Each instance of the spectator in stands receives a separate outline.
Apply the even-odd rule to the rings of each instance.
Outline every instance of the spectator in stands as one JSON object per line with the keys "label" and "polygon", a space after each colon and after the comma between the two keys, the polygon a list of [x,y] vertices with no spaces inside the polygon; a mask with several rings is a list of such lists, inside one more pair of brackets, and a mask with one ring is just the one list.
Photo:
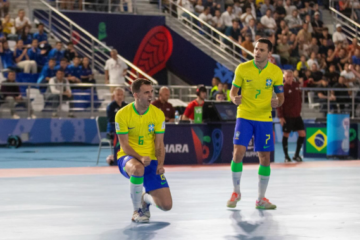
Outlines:
{"label": "spectator in stands", "polygon": [[224,92],[226,96],[226,100],[230,102],[231,102],[230,94],[230,90],[228,88],[228,84],[224,83],[223,88],[223,92]]}
{"label": "spectator in stands", "polygon": [[285,20],[288,25],[291,32],[295,34],[296,34],[300,31],[303,26],[303,23],[299,16],[298,17],[298,12],[295,8],[295,10],[293,10],[292,14],[285,17]]}
{"label": "spectator in stands", "polygon": [[82,61],[81,74],[81,82],[84,83],[88,83],[95,84],[96,82],[94,78],[94,75],[90,66],[90,61],[88,57],[84,57]]}
{"label": "spectator in stands", "polygon": [[316,58],[316,53],[312,52],[311,51],[310,59],[308,59],[307,64],[311,69],[312,67],[312,65],[315,64],[317,65],[317,68],[319,68],[319,64]]}
{"label": "spectator in stands", "polygon": [[217,86],[217,90],[214,92],[213,93],[210,97],[211,100],[215,100],[216,99],[216,95],[219,93],[223,93],[224,91],[224,84],[221,82],[219,82]]}
{"label": "spectator in stands", "polygon": [[354,74],[356,77],[359,82],[360,80],[360,65],[356,65],[355,70],[352,64],[351,66],[350,64],[349,68]]}
{"label": "spectator in stands", "polygon": [[225,27],[229,29],[233,27],[233,20],[237,18],[236,17],[234,13],[233,15],[233,9],[231,5],[230,4],[227,8],[227,10],[221,15],[222,21],[225,26]]}
{"label": "spectator in stands", "polygon": [[256,8],[254,2],[254,0],[247,0],[247,1],[244,6],[245,10],[247,6],[250,6],[252,14],[256,20]]}
{"label": "spectator in stands", "polygon": [[297,63],[296,70],[300,73],[298,74],[302,77],[305,73],[305,71],[309,69],[309,66],[306,60],[306,58],[303,54],[300,58],[300,61]]}
{"label": "spectator in stands", "polygon": [[59,40],[58,42],[56,42],[55,48],[54,48],[49,52],[48,57],[51,59],[55,59],[57,65],[58,64],[59,64],[61,60],[64,56],[64,51],[62,49],[62,44]]}
{"label": "spectator in stands", "polygon": [[2,0],[1,2],[0,11],[0,16],[1,14],[1,10],[3,13],[2,17],[3,16],[4,16],[8,15],[10,4],[8,0]]}
{"label": "spectator in stands", "polygon": [[18,37],[19,41],[21,39],[26,47],[30,47],[32,42],[32,36],[30,32],[30,28],[29,26],[25,26],[22,30],[20,35]]}
{"label": "spectator in stands", "polygon": [[295,65],[297,60],[294,58],[290,56],[291,48],[291,47],[288,43],[288,37],[286,36],[282,36],[281,41],[277,46],[277,51],[281,58],[281,62],[283,65],[286,64],[290,64]]}
{"label": "spectator in stands", "polygon": [[3,33],[7,35],[12,33],[11,31],[14,26],[14,20],[10,18],[10,16],[8,13],[3,20],[2,18],[2,23]]}
{"label": "spectator in stands", "polygon": [[311,41],[312,37],[311,33],[308,32],[308,23],[303,23],[303,25],[302,29],[298,32],[297,36],[298,40],[301,36],[302,38],[303,36],[305,43],[309,43]]}
{"label": "spectator in stands", "polygon": [[30,60],[32,60],[36,62],[38,68],[38,72],[41,71],[42,67],[45,65],[46,61],[46,50],[40,50],[38,47],[38,41],[37,39],[33,39],[32,41],[31,48],[30,48],[27,50],[27,54]]}
{"label": "spectator in stands", "polygon": [[23,70],[24,73],[37,73],[37,65],[35,61],[34,60],[30,60],[29,56],[27,54],[27,49],[25,48],[22,40],[18,40],[13,54],[15,62],[17,67]]}
{"label": "spectator in stands", "polygon": [[7,68],[16,70],[16,65],[14,64],[13,57],[13,53],[10,49],[7,41],[3,41],[5,42],[0,42],[0,52],[1,60],[3,68],[3,69],[7,69]]}
{"label": "spectator in stands", "polygon": [[[352,56],[351,57],[351,53],[350,51],[347,55],[346,52],[346,50],[342,48],[340,48],[338,55],[340,62],[341,70],[340,70],[341,72],[343,68],[344,70],[344,64],[350,61]],[[336,52],[337,47],[335,50]]]}
{"label": "spectator in stands", "polygon": [[[254,49],[253,41],[252,40],[251,34],[246,34],[245,41],[242,42],[241,45],[243,47],[250,52],[253,53]],[[244,51],[246,50],[242,50],[242,54],[246,59],[247,57],[247,52]]]}
{"label": "spectator in stands", "polygon": [[257,17],[252,15],[251,6],[247,5],[249,6],[246,6],[246,10],[245,13],[242,14],[240,18],[240,19],[243,23],[243,24],[247,26],[250,20],[253,19],[257,19],[255,18]]}
{"label": "spectator in stands", "polygon": [[67,48],[64,52],[64,57],[70,62],[76,57],[79,55],[77,53],[72,42],[68,42],[67,47]]}
{"label": "spectator in stands", "polygon": [[334,64],[332,64],[329,66],[329,70],[325,75],[324,74],[325,78],[329,84],[330,87],[333,87],[337,82],[338,84],[339,75],[340,77],[339,73],[336,72],[336,69]]}
{"label": "spectator in stands", "polygon": [[28,26],[30,29],[31,27],[31,23],[29,19],[25,16],[25,11],[22,9],[21,8],[18,12],[18,16],[15,20],[15,24],[16,32],[17,34],[21,34],[24,28]]}
{"label": "spectator in stands", "polygon": [[[61,94],[62,96],[62,102],[70,101],[73,99],[70,86],[68,81],[64,76],[64,72],[60,70],[58,70],[55,77],[52,77],[49,81],[50,86],[49,87],[46,94],[46,100],[52,103],[53,112],[52,117],[58,117],[58,115],[56,111],[59,106]],[[73,117],[73,115],[69,113],[68,117]],[[54,85],[56,84],[62,84],[60,85]]]}
{"label": "spectator in stands", "polygon": [[339,11],[346,16],[350,18],[351,16],[352,10],[350,0],[341,0],[343,1],[339,1]]}
{"label": "spectator in stands", "polygon": [[113,139],[115,132],[115,116],[118,111],[122,108],[128,104],[124,101],[125,97],[125,92],[123,88],[117,87],[116,87],[113,92],[114,100],[108,105],[106,110],[108,122],[107,126],[107,130],[108,138]]}
{"label": "spectator in stands", "polygon": [[[128,67],[125,62],[124,62],[118,58],[118,54],[116,49],[112,49],[110,53],[111,57],[111,58],[106,61],[105,68],[105,83],[108,84],[112,84],[125,85],[125,76],[127,72]],[[115,88],[116,87],[110,87],[110,92],[112,93]]]}
{"label": "spectator in stands", "polygon": [[320,14],[319,12],[315,12],[313,21],[311,23],[312,26],[315,34],[317,38],[322,36],[323,27],[323,23],[320,19]]}
{"label": "spectator in stands", "polygon": [[47,43],[48,45],[48,37],[46,33],[44,31],[44,24],[40,23],[38,26],[38,30],[37,32],[33,34],[33,38],[38,40],[38,44],[40,45],[40,48],[44,48]]}
{"label": "spectator in stands", "polygon": [[73,64],[72,64],[67,67],[69,75],[67,78],[68,79],[70,83],[81,83],[81,76],[82,70],[80,65],[80,61],[79,57],[75,57],[73,60]]}
{"label": "spectator in stands", "polygon": [[212,80],[212,89],[210,91],[210,99],[214,94],[214,93],[218,91],[218,84],[221,82],[219,78],[218,77],[214,77]]}
{"label": "spectator in stands", "polygon": [[[26,100],[24,99],[23,98],[20,92],[20,89],[18,85],[14,85],[10,86],[1,84],[1,93],[5,99],[5,102],[8,103],[12,117],[12,118],[17,119],[21,117],[15,113],[15,104],[17,104],[21,103],[26,108],[30,107],[30,110],[31,118],[35,119],[36,117],[33,113],[33,111],[31,107],[31,103],[30,105],[28,105]],[[6,80],[2,83],[15,83],[16,81],[16,75],[15,71],[10,71],[8,74],[7,80]]]}
{"label": "spectator in stands", "polygon": [[345,35],[342,31],[342,27],[341,24],[336,24],[336,31],[333,33],[332,40],[334,44],[341,43],[342,43],[346,40],[346,36]]}
{"label": "spectator in stands", "polygon": [[354,54],[355,50],[358,49],[360,50],[360,45],[359,47],[358,42],[356,36],[354,39],[353,37],[352,43],[353,44],[349,45],[348,50],[350,52],[353,54]]}
{"label": "spectator in stands", "polygon": [[224,92],[218,92],[215,97],[215,101],[219,102],[224,101],[226,101],[226,97]]}
{"label": "spectator in stands", "polygon": [[250,35],[252,43],[253,42],[255,42],[256,35],[257,29],[255,25],[255,19],[251,19],[249,22],[248,27],[247,25],[245,35]]}
{"label": "spectator in stands", "polygon": [[276,11],[275,10],[274,6],[270,4],[270,0],[264,0],[264,2],[265,3],[261,4],[260,11],[262,16],[266,15],[267,10],[271,10],[272,13]]}
{"label": "spectator in stands", "polygon": [[223,22],[223,17],[222,19],[220,10],[216,10],[215,12],[215,16],[212,19],[212,26],[218,30],[218,31],[222,32],[224,30],[225,26]]}
{"label": "spectator in stands", "polygon": [[203,0],[197,0],[196,4],[194,10],[195,8],[195,13],[198,17],[204,10],[204,7],[202,1]]}
{"label": "spectator in stands", "polygon": [[[188,11],[192,13],[194,13],[194,8],[192,3],[188,0],[177,0],[177,4],[182,7]],[[180,13],[181,12],[177,13],[183,17],[188,18],[186,19],[190,20],[190,15],[188,13],[180,11],[182,12]]]}
{"label": "spectator in stands", "polygon": [[[213,18],[211,14],[210,13],[210,7],[206,7],[204,11],[199,15],[199,19],[200,19],[210,25],[212,24],[212,18]],[[209,28],[203,24],[203,23],[199,21],[199,23],[203,29],[207,32],[209,32]]]}
{"label": "spectator in stands", "polygon": [[344,77],[346,81],[349,85],[349,86],[353,86],[353,82],[354,83],[356,79],[355,74],[351,71],[351,67],[349,66],[352,64],[345,63],[344,65],[344,69],[340,74],[340,76]]}
{"label": "spectator in stands", "polygon": [[196,99],[189,103],[185,110],[184,114],[182,116],[182,120],[194,120],[194,111],[195,107],[199,106],[203,106],[205,100],[207,96],[207,92],[205,87],[203,86],[199,86],[196,91],[197,97]]}
{"label": "spectator in stands", "polygon": [[55,67],[55,71],[57,72],[58,70],[62,70],[64,73],[64,77],[68,78],[69,74],[69,70],[68,66],[69,64],[67,59],[66,58],[62,58],[64,59],[61,59],[60,64]]}
{"label": "spectator in stands", "polygon": [[[231,28],[227,28],[226,31],[226,35],[234,42],[238,42],[236,43],[241,44],[242,39],[241,36],[240,28],[238,20],[234,19],[233,18],[232,26]],[[229,43],[227,43],[231,46],[233,44]]]}
{"label": "spectator in stands", "polygon": [[322,39],[320,38],[319,40],[321,44],[319,48],[319,53],[323,56],[325,57],[328,51],[329,47],[327,45],[327,41],[326,39]]}
{"label": "spectator in stands", "polygon": [[170,96],[170,92],[169,88],[164,86],[165,87],[161,87],[159,91],[159,95],[158,99],[152,102],[152,104],[162,110],[165,116],[166,123],[167,122],[174,122],[175,118],[175,110],[172,105],[172,104],[168,102]]}
{"label": "spectator in stands", "polygon": [[346,106],[346,104],[350,104],[351,102],[351,97],[350,99],[351,92],[346,90],[348,87],[345,77],[341,76],[340,75],[338,83],[337,83],[332,87],[335,88],[342,88],[346,91],[337,91],[333,90],[332,93],[333,96],[335,96],[335,99],[337,103],[340,103],[340,110],[344,110]]}
{"label": "spectator in stands", "polygon": [[289,16],[291,16],[292,15],[294,10],[297,10],[296,6],[292,4],[291,0],[286,0],[286,3],[284,9],[285,7],[286,13],[286,17]]}
{"label": "spectator in stands", "polygon": [[[330,102],[330,109],[332,109],[334,108],[333,103],[336,99],[336,97],[330,92],[324,89],[316,92],[316,96],[314,99],[314,101],[320,103],[321,105],[321,110],[324,111],[324,115],[326,116],[327,108],[328,110],[327,104],[329,100]],[[329,87],[327,81],[322,81],[320,85],[316,87],[321,88],[327,88]]]}
{"label": "spectator in stands", "polygon": [[308,34],[309,32],[312,36],[314,35],[314,31],[312,26],[311,23],[311,17],[310,15],[306,15],[304,21],[304,23],[307,23],[308,27]]}
{"label": "spectator in stands", "polygon": [[286,17],[286,11],[283,5],[283,0],[277,0],[276,3],[276,7],[274,17],[277,22],[279,22]]}
{"label": "spectator in stands", "polygon": [[234,10],[233,11],[236,17],[236,18],[240,18],[240,17],[242,14],[242,9],[239,1],[235,1],[234,6],[233,5]]}
{"label": "spectator in stands", "polygon": [[266,12],[266,15],[262,16],[260,21],[263,26],[265,27],[265,31],[269,33],[273,33],[275,30],[277,26],[275,20],[272,16],[272,13],[270,9],[269,8]]}
{"label": "spectator in stands", "polygon": [[54,59],[50,59],[47,65],[43,67],[42,72],[41,72],[38,80],[37,83],[48,83],[52,77],[53,78],[56,74],[56,72],[57,72],[55,68],[56,64],[56,60]]}
{"label": "spectator in stands", "polygon": [[327,27],[324,27],[322,31],[322,34],[320,38],[322,39],[326,39],[327,41],[327,47],[330,47],[334,45],[332,40],[332,36],[329,34],[328,29]]}
{"label": "spectator in stands", "polygon": [[310,77],[308,81],[308,86],[311,87],[315,87],[322,84],[323,73],[322,72],[318,70],[318,65],[315,63],[309,66],[311,66],[311,73]]}
{"label": "spectator in stands", "polygon": [[354,52],[354,56],[352,56],[352,63],[356,65],[360,65],[360,49],[357,48]]}

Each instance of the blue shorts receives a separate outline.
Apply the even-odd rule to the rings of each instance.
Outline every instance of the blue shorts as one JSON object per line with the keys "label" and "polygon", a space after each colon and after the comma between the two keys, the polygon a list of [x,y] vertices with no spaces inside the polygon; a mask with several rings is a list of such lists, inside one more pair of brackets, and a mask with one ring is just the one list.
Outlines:
{"label": "blue shorts", "polygon": [[[157,175],[156,172],[158,164],[157,160],[152,160],[149,166],[145,167],[144,178],[144,183],[145,191],[148,192],[158,189],[163,188],[169,187],[168,183],[164,175],[165,174],[159,175]],[[127,155],[124,156],[118,159],[118,166],[120,171],[122,175],[129,179],[131,177],[126,173],[125,169],[125,166],[128,161],[134,158],[134,157]]]}
{"label": "blue shorts", "polygon": [[274,151],[273,128],[273,122],[265,122],[249,120],[241,118],[237,118],[234,134],[233,144],[237,145],[241,145],[247,147],[253,135],[254,138],[255,151],[263,152]]}

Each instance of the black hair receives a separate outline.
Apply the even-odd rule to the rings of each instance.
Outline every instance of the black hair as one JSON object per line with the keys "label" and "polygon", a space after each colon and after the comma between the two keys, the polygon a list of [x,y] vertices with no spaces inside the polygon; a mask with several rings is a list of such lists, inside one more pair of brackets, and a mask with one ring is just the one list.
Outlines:
{"label": "black hair", "polygon": [[273,47],[273,45],[270,40],[263,38],[261,38],[257,40],[257,42],[267,44],[268,46],[268,51],[271,52]]}
{"label": "black hair", "polygon": [[56,44],[56,45],[60,43],[61,44],[63,43],[61,41],[57,41]]}
{"label": "black hair", "polygon": [[67,46],[72,45],[74,45],[73,42],[71,42],[71,41],[67,43]]}
{"label": "black hair", "polygon": [[68,62],[68,59],[67,58],[63,58],[59,61],[64,61]]}
{"label": "black hair", "polygon": [[139,79],[134,80],[131,87],[132,93],[137,93],[139,92],[142,85],[152,85],[152,82],[146,79],[141,78],[137,78]]}
{"label": "black hair", "polygon": [[201,92],[207,92],[207,91],[204,85],[199,85],[196,91],[196,95],[199,96]]}
{"label": "black hair", "polygon": [[39,26],[43,26],[44,28],[44,24],[43,23],[39,23],[38,26],[39,28]]}

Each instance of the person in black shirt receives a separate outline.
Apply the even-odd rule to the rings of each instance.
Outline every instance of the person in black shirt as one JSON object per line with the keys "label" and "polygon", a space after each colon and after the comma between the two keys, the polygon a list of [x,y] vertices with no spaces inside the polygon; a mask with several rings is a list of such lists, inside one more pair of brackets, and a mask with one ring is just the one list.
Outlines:
{"label": "person in black shirt", "polygon": [[309,79],[309,83],[308,86],[311,87],[315,87],[319,85],[321,85],[323,75],[321,71],[318,71],[317,65],[315,62],[312,66],[308,66],[311,68],[311,74]]}
{"label": "person in black shirt", "polygon": [[329,84],[330,87],[333,87],[337,82],[338,84],[338,80],[340,76],[336,71],[335,65],[331,64],[329,68],[329,70],[325,75],[324,74],[325,78]]}
{"label": "person in black shirt", "polygon": [[124,102],[125,94],[125,90],[119,87],[113,91],[114,101],[111,102],[108,106],[106,111],[107,113],[108,124],[107,127],[107,136],[108,138],[113,140],[114,151],[113,155],[109,155],[106,160],[109,165],[115,165],[117,157],[117,153],[120,149],[120,145],[118,143],[118,138],[116,137],[115,130],[115,116],[118,111],[122,108],[128,104]]}
{"label": "person in black shirt", "polygon": [[275,13],[274,17],[277,23],[278,23],[285,18],[286,14],[286,10],[283,5],[283,0],[278,0],[276,6]]}
{"label": "person in black shirt", "polygon": [[312,26],[316,37],[319,38],[322,36],[323,24],[323,23],[320,19],[320,14],[321,13],[317,12],[314,14],[314,18],[312,22],[311,23]]}
{"label": "person in black shirt", "polygon": [[335,107],[335,105],[333,104],[336,99],[334,95],[330,92],[328,94],[328,90],[325,90],[325,88],[329,88],[328,82],[326,81],[321,81],[321,85],[317,86],[320,88],[324,88],[324,90],[317,91],[315,94],[314,101],[319,103],[321,104],[320,111],[324,113],[325,117],[328,109],[327,105],[330,100],[330,108],[332,111]]}
{"label": "person in black shirt", "polygon": [[64,52],[64,57],[70,62],[77,56],[78,56],[77,52],[75,51],[74,46],[72,42],[68,42],[67,47],[67,48]]}

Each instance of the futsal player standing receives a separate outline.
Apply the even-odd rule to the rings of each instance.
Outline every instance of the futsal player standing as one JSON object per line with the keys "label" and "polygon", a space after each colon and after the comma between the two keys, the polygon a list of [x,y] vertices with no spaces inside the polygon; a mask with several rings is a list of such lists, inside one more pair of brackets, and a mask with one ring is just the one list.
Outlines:
{"label": "futsal player standing", "polygon": [[[227,203],[228,208],[235,208],[237,203],[241,199],[240,184],[243,166],[242,161],[249,143],[254,134],[255,149],[258,153],[260,163],[258,174],[259,179],[258,186],[258,197],[256,204],[256,209],[275,209],[276,205],[272,204],[269,200],[265,198],[265,193],[268,185],[270,174],[270,152],[274,150],[273,134],[272,117],[271,112],[272,108],[280,107],[284,102],[283,87],[283,80],[282,71],[275,65],[267,61],[271,56],[273,45],[268,39],[259,39],[256,43],[254,51],[254,60],[248,61],[239,65],[236,70],[230,94],[231,99],[234,104],[238,105],[237,116],[233,142],[234,146],[233,159],[231,163],[232,176],[234,191],[230,199]],[[275,90],[276,98],[272,99],[273,90]],[[241,95],[239,95],[239,89],[241,89]]]}
{"label": "futsal player standing", "polygon": [[[172,199],[168,184],[164,174],[165,171],[163,166],[165,155],[164,141],[165,123],[165,117],[163,112],[159,109],[151,104],[153,93],[153,88],[150,81],[143,79],[137,79],[132,84],[132,90],[135,101],[129,104],[118,111],[115,117],[115,127],[120,143],[121,148],[118,154],[118,164],[121,174],[130,180],[130,187],[131,197],[134,209],[132,221],[140,223],[149,222],[150,214],[149,208],[153,204],[162,210],[167,211],[172,208]],[[145,187],[145,192],[143,195],[143,187]]]}
{"label": "futsal player standing", "polygon": [[288,154],[288,138],[291,131],[297,131],[299,136],[297,140],[297,145],[295,154],[293,160],[299,162],[303,161],[299,154],[303,143],[304,143],[305,135],[304,124],[300,114],[301,112],[301,108],[302,100],[301,96],[300,83],[293,81],[294,77],[292,70],[286,70],[284,74],[285,83],[284,86],[284,96],[286,100],[282,106],[277,109],[279,119],[281,124],[283,128],[283,137],[282,141],[283,149],[285,156],[285,162],[291,162],[291,159]]}

